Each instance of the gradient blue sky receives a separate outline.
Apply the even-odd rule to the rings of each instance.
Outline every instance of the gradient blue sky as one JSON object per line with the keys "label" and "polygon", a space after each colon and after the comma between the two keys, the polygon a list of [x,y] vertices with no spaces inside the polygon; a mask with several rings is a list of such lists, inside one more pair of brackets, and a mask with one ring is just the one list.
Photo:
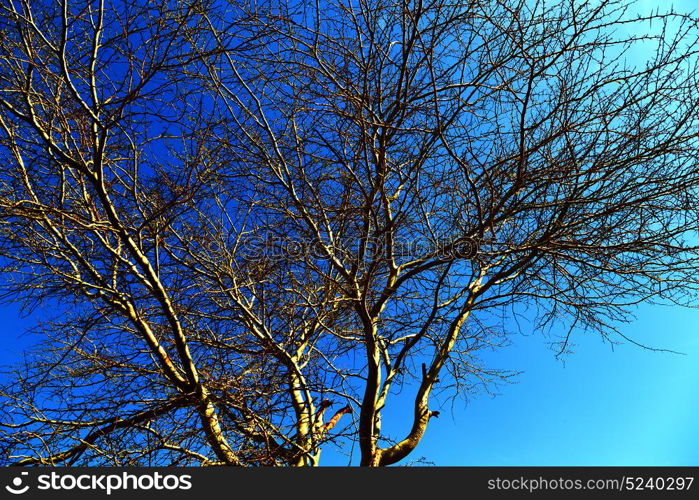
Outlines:
{"label": "gradient blue sky", "polygon": [[[440,418],[432,421],[423,440],[411,458],[423,457],[437,465],[699,465],[699,309],[644,305],[634,311],[636,319],[619,328],[623,335],[645,345],[682,352],[678,354],[650,351],[628,343],[613,346],[596,335],[577,332],[573,335],[574,352],[558,360],[548,345],[549,340],[538,334],[513,337],[513,345],[488,356],[491,367],[522,371],[513,384],[501,386],[496,397],[480,396],[465,403],[459,399],[443,408]],[[388,409],[382,428],[396,438],[408,432],[413,408],[402,405]],[[699,7],[694,0],[673,1],[640,0],[635,7],[640,14],[672,8],[681,12],[693,12]],[[321,461],[326,465],[348,464],[347,457],[329,451]],[[641,47],[632,54],[643,57],[648,55]]]}
{"label": "gradient blue sky", "polygon": [[495,366],[523,371],[515,383],[501,387],[498,397],[479,397],[466,404],[457,399],[451,411],[444,411],[438,420],[433,420],[426,436],[416,452],[438,465],[699,465],[699,310],[645,306],[638,309],[637,320],[621,329],[623,334],[650,345],[681,351],[683,355],[653,352],[629,344],[612,347],[598,336],[578,333],[572,340],[578,345],[575,352],[558,361],[541,336],[518,336],[511,347],[497,352],[490,358]]}
{"label": "gradient blue sky", "polygon": [[[648,351],[630,344],[611,346],[596,335],[579,332],[573,336],[574,352],[558,360],[542,335],[515,336],[512,345],[488,356],[489,366],[522,371],[514,383],[501,386],[496,397],[482,395],[466,403],[460,399],[445,405],[439,418],[432,420],[425,437],[411,458],[424,457],[436,465],[699,465],[699,310],[665,306],[640,306],[635,321],[620,328],[624,335],[653,346],[683,352],[679,354]],[[21,357],[22,349],[33,339],[22,334],[32,321],[20,318],[16,307],[0,307],[0,329],[3,341],[0,350],[0,364],[11,363]],[[397,437],[407,431],[412,410],[404,401],[399,406],[389,408],[384,418],[384,429]],[[323,455],[322,465],[347,465],[347,457],[327,449]]]}
{"label": "gradient blue sky", "polygon": [[[512,346],[491,354],[488,359],[491,366],[523,372],[513,384],[502,386],[497,397],[481,396],[466,403],[460,400],[443,408],[440,418],[432,421],[425,437],[412,458],[423,456],[436,465],[699,465],[699,309],[645,305],[637,309],[636,320],[620,328],[623,334],[645,344],[682,352],[683,355],[649,351],[630,344],[611,346],[598,336],[579,332],[573,336],[574,353],[558,360],[541,335],[514,337]],[[23,348],[32,342],[22,334],[32,321],[20,318],[16,307],[3,305],[0,309],[0,365],[19,360]],[[411,409],[408,405],[389,408],[383,427],[397,437],[407,430]],[[323,465],[345,465],[348,458],[328,450],[322,459]],[[647,0],[638,3],[640,10],[669,7],[670,3]],[[672,2],[680,10],[693,10],[692,1]]]}

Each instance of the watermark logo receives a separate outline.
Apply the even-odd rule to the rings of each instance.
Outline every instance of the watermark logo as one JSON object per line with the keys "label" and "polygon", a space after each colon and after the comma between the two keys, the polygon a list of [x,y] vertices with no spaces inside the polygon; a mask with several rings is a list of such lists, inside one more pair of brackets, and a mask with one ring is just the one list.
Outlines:
{"label": "watermark logo", "polygon": [[19,476],[13,478],[10,485],[6,485],[5,488],[10,493],[17,495],[23,494],[28,491],[29,485],[23,485],[23,477],[28,475],[28,472],[21,472]]}
{"label": "watermark logo", "polygon": [[[42,491],[76,490],[91,491],[95,493],[105,493],[109,496],[116,491],[160,490],[168,491],[179,490],[190,490],[192,486],[192,476],[188,474],[163,474],[159,472],[134,474],[124,471],[117,473],[105,474],[93,473],[83,474],[67,473],[53,471],[49,474],[41,474],[35,477],[36,483],[31,489]],[[20,472],[18,476],[13,477],[5,487],[8,492],[14,495],[22,495],[30,489],[29,472]]]}
{"label": "watermark logo", "polygon": [[114,491],[123,490],[188,490],[192,488],[191,475],[163,474],[156,472],[149,474],[132,474],[128,472],[123,472],[116,474],[84,474],[78,475],[53,472],[38,476],[38,490],[80,490],[103,491],[110,496]]}

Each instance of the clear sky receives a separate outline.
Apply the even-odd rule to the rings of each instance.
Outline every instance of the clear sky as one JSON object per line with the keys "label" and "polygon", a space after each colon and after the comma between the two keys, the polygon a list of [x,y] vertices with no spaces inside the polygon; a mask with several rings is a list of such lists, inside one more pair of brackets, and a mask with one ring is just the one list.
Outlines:
{"label": "clear sky", "polygon": [[672,307],[640,307],[636,320],[620,329],[624,335],[655,346],[681,351],[683,355],[649,351],[629,344],[612,346],[598,336],[581,334],[574,336],[575,352],[558,361],[540,335],[516,337],[511,347],[494,353],[491,357],[494,366],[523,371],[515,383],[501,387],[497,397],[480,396],[466,404],[458,400],[431,423],[426,436],[416,452],[438,465],[699,465],[699,311]]}
{"label": "clear sky", "polygon": [[[512,346],[489,355],[490,366],[523,372],[513,384],[501,386],[496,397],[480,396],[466,403],[460,399],[446,405],[438,419],[432,421],[423,440],[409,460],[423,457],[435,465],[699,465],[699,310],[678,307],[642,305],[635,312],[636,320],[619,328],[622,334],[643,344],[684,353],[678,354],[649,351],[628,343],[613,346],[596,335],[578,332],[573,336],[574,352],[558,360],[541,335],[514,337]],[[398,439],[408,431],[413,409],[408,405],[390,408],[382,428]],[[672,7],[681,12],[691,12],[699,7],[694,0],[673,1],[641,0],[635,5],[640,14]],[[347,464],[347,458],[331,451],[321,461],[326,464]]]}
{"label": "clear sky", "polygon": [[[497,397],[481,396],[466,403],[459,399],[443,408],[441,416],[431,422],[425,437],[411,458],[423,456],[436,465],[699,465],[699,309],[646,305],[638,308],[635,320],[621,328],[623,334],[643,343],[684,353],[676,354],[649,351],[630,344],[612,346],[597,336],[580,332],[574,335],[575,352],[557,360],[546,339],[539,335],[514,337],[512,346],[489,355],[491,366],[523,372],[513,384],[502,386]],[[16,361],[30,340],[21,334],[31,321],[19,318],[17,307],[0,306],[0,364]],[[412,410],[408,405],[390,409],[383,426],[397,436],[408,430]],[[324,465],[346,465],[347,458],[333,452],[324,452]],[[638,3],[642,9],[669,7],[670,3],[647,0]],[[691,0],[673,3],[681,10],[691,9]]]}

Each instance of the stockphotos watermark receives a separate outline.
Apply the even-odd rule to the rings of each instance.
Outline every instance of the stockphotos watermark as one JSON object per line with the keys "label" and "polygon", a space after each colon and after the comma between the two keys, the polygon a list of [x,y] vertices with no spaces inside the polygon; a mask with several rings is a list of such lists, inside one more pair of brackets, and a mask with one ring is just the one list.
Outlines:
{"label": "stockphotos watermark", "polygon": [[163,491],[190,490],[192,486],[192,477],[188,474],[164,474],[159,472],[143,473],[133,473],[125,472],[105,474],[95,473],[73,473],[53,471],[49,473],[36,475],[36,484],[30,484],[29,473],[24,471],[17,475],[5,486],[5,490],[14,495],[21,495],[31,490],[48,491],[72,491],[79,490],[83,491],[102,492],[110,495],[116,491],[145,491],[158,490]]}
{"label": "stockphotos watermark", "polygon": [[358,253],[375,260],[388,259],[413,259],[427,255],[447,261],[474,258],[483,242],[470,237],[411,237],[406,239],[396,238],[388,244],[385,238],[365,237],[343,242],[335,241],[331,246],[314,239],[297,238],[288,236],[276,236],[246,235],[236,245],[237,256],[250,262],[262,261],[273,262],[324,259],[330,253],[339,258],[350,257]]}

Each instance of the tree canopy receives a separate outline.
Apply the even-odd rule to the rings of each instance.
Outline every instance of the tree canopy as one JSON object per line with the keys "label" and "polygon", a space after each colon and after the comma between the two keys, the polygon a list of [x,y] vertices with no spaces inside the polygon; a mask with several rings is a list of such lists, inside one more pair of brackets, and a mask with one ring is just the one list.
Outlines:
{"label": "tree canopy", "polygon": [[[610,337],[634,305],[647,300],[689,304],[697,285],[699,109],[697,18],[672,11],[637,17],[628,1],[452,0],[359,0],[240,2],[235,0],[91,1],[10,0],[0,7],[0,249],[3,299],[43,313],[35,329],[42,339],[0,386],[0,449],[5,463],[139,465],[317,465],[322,447],[357,445],[359,464],[373,466],[397,464],[414,450],[437,411],[431,393],[474,394],[511,376],[482,362],[481,353],[507,344],[515,313],[525,307],[539,330],[552,329],[564,353],[570,332],[583,328]],[[380,425],[383,408],[407,397],[411,402],[410,431],[400,438]]]}

